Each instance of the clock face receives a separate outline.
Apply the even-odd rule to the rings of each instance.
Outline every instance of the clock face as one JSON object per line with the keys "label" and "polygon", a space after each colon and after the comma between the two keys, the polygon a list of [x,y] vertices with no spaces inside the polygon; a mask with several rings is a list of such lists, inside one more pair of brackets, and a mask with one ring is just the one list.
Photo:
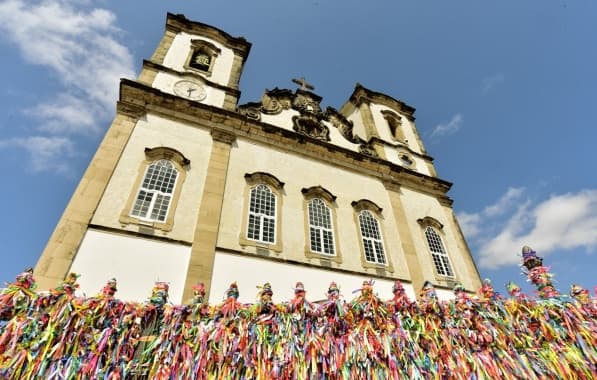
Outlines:
{"label": "clock face", "polygon": [[205,89],[202,85],[192,81],[186,80],[182,80],[175,83],[173,89],[175,94],[188,99],[196,101],[200,101],[206,98],[207,94]]}

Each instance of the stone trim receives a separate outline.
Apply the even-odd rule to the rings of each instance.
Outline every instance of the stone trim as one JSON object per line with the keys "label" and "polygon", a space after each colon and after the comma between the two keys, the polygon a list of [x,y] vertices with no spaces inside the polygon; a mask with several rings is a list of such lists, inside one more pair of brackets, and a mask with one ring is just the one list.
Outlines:
{"label": "stone trim", "polygon": [[410,106],[403,102],[395,99],[385,94],[373,91],[366,88],[359,83],[356,83],[355,88],[348,101],[357,107],[364,103],[374,103],[384,105],[399,112],[405,116],[411,121],[415,120],[414,116],[415,108]]}
{"label": "stone trim", "polygon": [[[360,199],[362,200],[350,202],[354,210],[353,216],[355,225],[357,230],[357,235],[359,242],[361,264],[363,268],[374,269],[380,272],[388,272],[393,273],[394,271],[393,262],[390,253],[388,245],[385,238],[385,232],[384,219],[382,213],[382,209],[373,202],[365,199]],[[366,260],[360,225],[359,216],[364,209],[373,213],[378,223],[382,242],[383,242],[384,252],[387,262],[386,264],[382,264],[372,263]]]}
{"label": "stone trim", "polygon": [[227,33],[219,29],[212,26],[195,21],[188,20],[184,15],[167,13],[166,30],[175,33],[186,32],[190,34],[203,36],[218,42],[232,49],[246,60],[251,48],[251,44],[243,37],[233,37]]}
{"label": "stone trim", "polygon": [[[332,261],[341,264],[342,262],[342,253],[341,253],[339,236],[337,227],[338,225],[336,209],[337,209],[336,198],[331,192],[320,186],[315,186],[308,188],[303,188],[300,192],[304,195],[303,204],[305,243],[305,256],[310,259],[318,259]],[[330,210],[335,254],[331,255],[312,251],[310,244],[310,235],[309,212],[308,206],[311,200],[316,199],[316,198],[321,199],[328,208]]]}
{"label": "stone trim", "polygon": [[[265,252],[273,251],[277,254],[281,253],[283,249],[282,222],[282,209],[284,191],[283,190],[284,183],[274,176],[268,173],[263,172],[245,173],[246,184],[243,198],[244,204],[242,215],[242,219],[241,230],[239,234],[239,244],[242,246],[252,246],[267,251]],[[274,243],[267,243],[253,240],[248,238],[247,233],[249,213],[251,190],[259,184],[266,184],[276,197],[276,224],[275,239]]]}
{"label": "stone trim", "polygon": [[214,139],[212,144],[210,157],[207,167],[203,192],[200,199],[200,203],[184,289],[183,300],[189,300],[193,294],[192,286],[202,281],[205,285],[207,298],[210,288],[218,236],[229,162],[231,144]]}
{"label": "stone trim", "polygon": [[211,131],[211,135],[213,140],[231,145],[232,144],[236,141],[236,135],[227,131],[223,130],[216,129],[212,129]]}
{"label": "stone trim", "polygon": [[[131,191],[119,218],[119,222],[123,224],[134,224],[167,232],[173,230],[174,217],[182,189],[187,173],[185,167],[191,162],[181,153],[174,149],[166,147],[157,147],[155,148],[145,148],[146,159],[140,163],[136,179],[134,183]],[[145,177],[147,169],[152,163],[161,159],[166,159],[173,163],[178,173],[172,198],[169,206],[166,220],[164,222],[144,220],[130,214],[137,197],[140,187]]]}
{"label": "stone trim", "polygon": [[156,49],[151,57],[151,60],[161,64],[163,63],[166,55],[172,44],[177,33],[172,31],[166,30]]}
{"label": "stone trim", "polygon": [[155,240],[166,243],[183,245],[189,247],[193,246],[191,242],[177,239],[173,239],[167,236],[162,236],[145,233],[138,231],[125,230],[117,228],[101,225],[90,223],[88,226],[88,230],[93,230],[111,233],[116,234],[125,235],[142,238],[150,240]]}
{"label": "stone trim", "polygon": [[409,227],[405,209],[402,203],[401,196],[401,188],[399,184],[389,181],[383,181],[383,184],[387,191],[392,209],[393,215],[397,225],[397,231],[405,258],[409,274],[413,287],[417,291],[421,289],[425,281],[421,265],[421,261],[418,254],[413,240],[413,236]]}

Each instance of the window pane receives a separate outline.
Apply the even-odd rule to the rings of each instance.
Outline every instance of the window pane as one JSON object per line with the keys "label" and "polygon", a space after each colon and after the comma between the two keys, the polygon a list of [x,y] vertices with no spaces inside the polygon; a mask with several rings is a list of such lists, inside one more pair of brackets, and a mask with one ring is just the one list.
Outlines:
{"label": "window pane", "polygon": [[259,216],[253,215],[249,215],[248,230],[248,238],[256,240],[259,240],[260,238],[259,234],[260,230],[260,225],[261,219]]}
{"label": "window pane", "polygon": [[321,242],[318,229],[311,227],[310,228],[310,243],[311,251],[317,252],[321,252]]}
{"label": "window pane", "polygon": [[365,210],[359,214],[359,221],[365,254],[366,261],[381,264],[386,264],[386,259],[378,221],[370,212]]}
{"label": "window pane", "polygon": [[453,271],[452,271],[448,256],[443,245],[441,238],[437,232],[431,227],[427,227],[425,230],[425,234],[428,246],[432,254],[434,265],[438,274],[445,276],[453,277]]}
{"label": "window pane", "polygon": [[143,190],[140,190],[131,213],[134,216],[145,217],[153,197],[153,193],[149,193]]}
{"label": "window pane", "polygon": [[335,254],[334,248],[333,235],[331,231],[324,230],[322,231],[323,243],[323,248],[324,246],[323,252],[331,255]]}
{"label": "window pane", "polygon": [[275,224],[276,202],[276,195],[266,186],[261,184],[253,188],[250,193],[249,208],[249,216],[248,237],[249,239],[272,243],[275,241]]}

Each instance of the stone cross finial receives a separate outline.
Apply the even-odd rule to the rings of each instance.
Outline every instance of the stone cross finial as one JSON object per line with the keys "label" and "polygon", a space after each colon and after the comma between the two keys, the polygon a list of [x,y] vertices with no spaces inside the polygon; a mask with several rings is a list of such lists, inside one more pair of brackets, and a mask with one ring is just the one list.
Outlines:
{"label": "stone cross finial", "polygon": [[292,82],[297,84],[301,86],[300,90],[314,90],[314,86],[308,83],[304,77],[302,77],[298,79],[292,79]]}

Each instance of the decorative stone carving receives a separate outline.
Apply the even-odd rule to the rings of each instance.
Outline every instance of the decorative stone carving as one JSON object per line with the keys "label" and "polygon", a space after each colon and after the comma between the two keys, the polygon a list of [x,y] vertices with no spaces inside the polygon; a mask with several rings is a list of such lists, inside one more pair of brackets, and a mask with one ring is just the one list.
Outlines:
{"label": "decorative stone carving", "polygon": [[293,129],[297,132],[319,140],[326,141],[330,141],[329,135],[329,131],[327,127],[322,123],[318,119],[315,115],[307,113],[306,114],[295,116],[292,118],[294,125]]}
{"label": "decorative stone carving", "polygon": [[290,109],[292,103],[291,99],[292,93],[288,90],[281,90],[276,88],[270,91],[266,90],[264,93],[261,100],[261,110],[263,113],[273,115],[281,113],[284,110]]}
{"label": "decorative stone carving", "polygon": [[370,157],[378,158],[379,157],[373,146],[372,142],[370,141],[366,141],[357,136],[357,143],[361,144],[359,146],[359,151],[360,153]]}
{"label": "decorative stone carving", "polygon": [[242,115],[252,120],[259,121],[261,120],[261,116],[260,105],[259,103],[247,103],[247,104],[239,106],[238,108],[238,112]]}
{"label": "decorative stone carving", "polygon": [[319,118],[323,118],[323,114],[320,105],[321,97],[308,92],[307,91],[297,90],[292,105],[292,107],[301,113],[311,113]]}
{"label": "decorative stone carving", "polygon": [[347,119],[341,114],[331,107],[327,107],[325,114],[325,119],[331,123],[341,134],[345,138],[349,141],[353,143],[357,143],[357,139],[353,133],[353,123]]}

